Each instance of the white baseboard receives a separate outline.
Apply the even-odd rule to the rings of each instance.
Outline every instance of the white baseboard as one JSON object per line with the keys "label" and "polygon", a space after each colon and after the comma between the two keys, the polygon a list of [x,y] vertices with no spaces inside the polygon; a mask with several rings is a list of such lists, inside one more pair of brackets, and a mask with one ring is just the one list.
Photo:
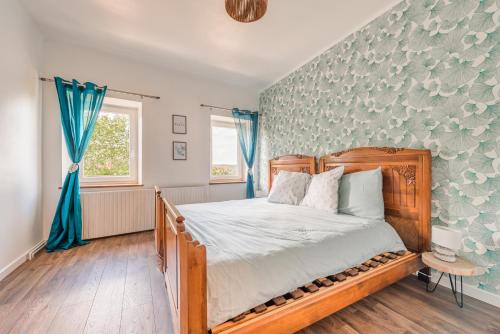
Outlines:
{"label": "white baseboard", "polygon": [[27,255],[27,259],[30,260],[32,260],[37,253],[46,245],[46,241],[44,240],[42,240],[36,244],[33,248],[31,248]]}
{"label": "white baseboard", "polygon": [[29,252],[26,252],[0,270],[0,281],[2,280],[17,268],[24,263],[27,259],[27,253]]}
{"label": "white baseboard", "polygon": [[[500,295],[495,294],[491,292],[484,290],[472,285],[463,283],[463,293],[468,296],[479,300],[489,304],[500,308]],[[451,289],[450,283],[446,273],[441,280],[439,284],[450,289]],[[431,280],[435,283],[438,279],[440,275],[433,275]],[[457,277],[457,283],[460,284],[459,281],[459,277]]]}
{"label": "white baseboard", "polygon": [[0,281],[4,279],[6,277],[21,265],[28,260],[29,260],[33,259],[34,255],[39,251],[45,246],[46,242],[47,241],[43,240],[39,242],[34,246],[25,252],[6,266],[0,270]]}

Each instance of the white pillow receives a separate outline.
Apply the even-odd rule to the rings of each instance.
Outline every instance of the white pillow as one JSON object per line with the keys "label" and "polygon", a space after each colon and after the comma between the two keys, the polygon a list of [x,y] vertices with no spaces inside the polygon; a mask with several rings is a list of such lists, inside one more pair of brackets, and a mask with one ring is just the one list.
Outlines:
{"label": "white pillow", "polygon": [[336,214],[338,210],[338,195],[339,181],[342,176],[345,168],[342,166],[332,170],[318,174],[313,176],[309,185],[307,192],[300,205],[323,210],[329,211]]}
{"label": "white pillow", "polygon": [[302,201],[311,178],[310,174],[296,172],[280,171],[274,180],[268,198],[269,202],[285,204],[298,205]]}

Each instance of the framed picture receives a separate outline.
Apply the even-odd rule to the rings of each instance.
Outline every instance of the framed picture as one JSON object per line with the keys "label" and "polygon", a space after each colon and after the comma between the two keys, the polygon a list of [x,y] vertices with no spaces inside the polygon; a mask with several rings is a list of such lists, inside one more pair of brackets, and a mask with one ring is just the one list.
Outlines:
{"label": "framed picture", "polygon": [[175,134],[187,134],[187,117],[182,115],[172,115],[172,132]]}
{"label": "framed picture", "polygon": [[173,141],[173,160],[187,160],[187,142],[185,142]]}

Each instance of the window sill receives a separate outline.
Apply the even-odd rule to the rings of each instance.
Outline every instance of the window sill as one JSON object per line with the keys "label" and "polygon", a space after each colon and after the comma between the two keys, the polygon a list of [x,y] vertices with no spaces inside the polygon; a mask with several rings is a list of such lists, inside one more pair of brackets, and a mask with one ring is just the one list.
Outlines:
{"label": "window sill", "polygon": [[229,184],[242,184],[247,182],[244,180],[210,180],[209,185]]}
{"label": "window sill", "polygon": [[[106,183],[104,184],[80,184],[80,188],[82,189],[103,188],[113,188],[132,187],[142,187],[145,185],[141,184],[136,184],[118,183],[114,184]],[[61,185],[57,188],[62,189]]]}

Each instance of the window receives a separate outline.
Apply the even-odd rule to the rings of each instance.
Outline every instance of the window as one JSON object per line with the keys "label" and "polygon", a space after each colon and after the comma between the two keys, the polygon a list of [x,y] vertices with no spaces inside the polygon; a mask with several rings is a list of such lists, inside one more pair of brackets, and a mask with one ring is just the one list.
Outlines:
{"label": "window", "polygon": [[240,147],[237,130],[232,117],[227,117],[215,115],[211,115],[211,158],[210,175],[212,181],[244,181],[244,163],[241,152]]}
{"label": "window", "polygon": [[139,184],[141,180],[141,121],[142,103],[134,101],[105,97],[102,108],[97,119],[93,134],[80,165],[80,179],[82,184]]}

